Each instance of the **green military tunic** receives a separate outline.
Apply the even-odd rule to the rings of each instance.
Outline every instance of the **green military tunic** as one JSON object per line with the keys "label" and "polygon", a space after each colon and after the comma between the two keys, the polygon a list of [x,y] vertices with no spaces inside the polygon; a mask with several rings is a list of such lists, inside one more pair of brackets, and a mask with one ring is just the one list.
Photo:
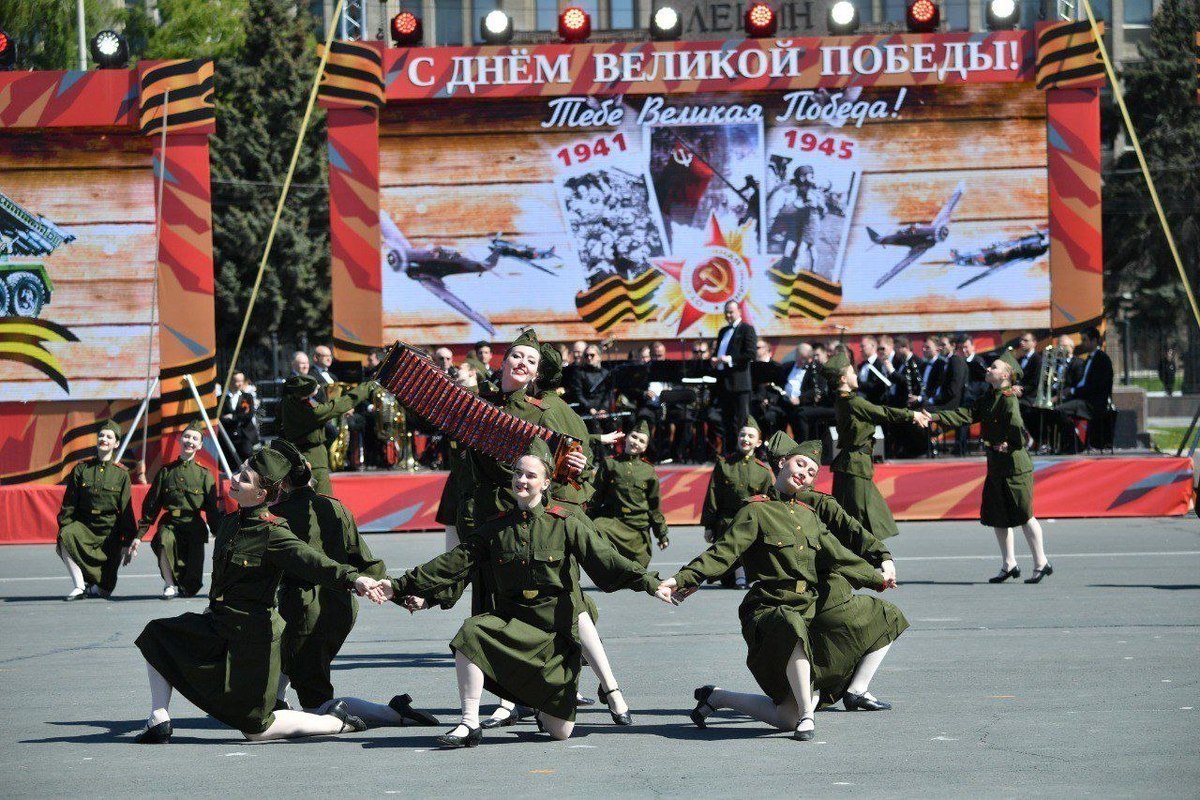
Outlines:
{"label": "green military tunic", "polygon": [[[354,596],[343,591],[315,584],[298,576],[284,575],[279,595],[279,612],[286,625],[281,646],[282,667],[304,708],[313,709],[334,698],[334,689],[331,680],[331,664],[354,625],[359,604]],[[282,518],[295,536],[333,561],[351,566],[360,574],[379,580],[387,577],[384,562],[376,558],[360,535],[353,517],[342,503],[305,486],[294,490],[271,508],[272,512]]]}
{"label": "green military tunic", "polygon": [[575,718],[581,649],[578,638],[578,616],[584,612],[577,576],[580,565],[604,592],[627,588],[655,593],[660,579],[621,555],[583,519],[558,506],[547,509],[540,504],[527,511],[514,510],[481,525],[472,537],[457,547],[392,581],[398,603],[407,595],[429,596],[462,584],[466,576],[487,566],[493,582],[493,607],[466,620],[450,644],[452,650],[461,653],[483,670],[486,688],[501,697],[569,721]]}
{"label": "green military tunic", "polygon": [[312,468],[315,489],[322,494],[332,494],[329,466],[329,455],[325,440],[325,422],[337,419],[367,399],[376,383],[368,380],[331,401],[319,402],[316,397],[284,396],[280,404],[279,423],[283,438],[292,443],[305,456]]}
{"label": "green military tunic", "polygon": [[280,672],[280,642],[285,625],[276,608],[276,595],[284,572],[312,583],[348,593],[358,575],[354,568],[333,562],[294,536],[283,521],[271,515],[263,505],[224,516],[216,529],[209,607],[206,611],[150,621],[135,642],[149,664],[192,703],[221,722],[249,734],[262,733],[272,724]]}
{"label": "green military tunic", "polygon": [[651,535],[660,543],[667,542],[669,530],[661,506],[659,481],[653,465],[643,458],[624,454],[602,461],[597,472],[596,487],[590,511],[595,528],[625,557],[647,568],[652,558]]}
{"label": "green military tunic", "polygon": [[912,422],[913,411],[878,406],[856,395],[843,392],[838,394],[835,404],[836,426],[840,451],[830,467],[833,473],[833,496],[843,508],[877,538],[884,539],[898,534],[898,529],[889,508],[874,483],[872,457],[874,429],[876,425]]}
{"label": "green military tunic", "polygon": [[738,453],[717,461],[711,474],[701,517],[701,526],[713,532],[714,540],[721,538],[738,512],[750,497],[766,493],[775,481],[770,467],[752,454],[746,455]]}
{"label": "green military tunic", "polygon": [[173,579],[183,596],[192,596],[200,591],[205,561],[205,548],[210,528],[215,528],[220,516],[217,500],[215,480],[211,472],[194,459],[178,459],[158,470],[142,508],[142,515],[138,528],[139,539],[158,521],[157,533],[151,543],[154,554],[161,560],[164,553]]}
{"label": "green military tunic", "polygon": [[706,578],[720,576],[740,557],[751,585],[739,609],[743,636],[748,646],[747,665],[764,692],[778,705],[792,696],[785,670],[798,642],[812,661],[814,653],[810,626],[818,607],[818,586],[823,577],[836,570],[856,588],[881,588],[883,578],[865,561],[845,548],[821,523],[814,510],[797,499],[777,500],[758,495],[740,509],[725,535],[674,575],[679,588],[693,588]]}
{"label": "green military tunic", "polygon": [[[822,691],[821,705],[830,705],[840,699],[863,657],[895,641],[908,626],[908,621],[896,606],[880,598],[853,594],[851,580],[835,568],[818,585],[817,612],[809,627],[813,650],[812,666],[814,687]],[[843,510],[831,496],[812,490],[798,493],[797,498],[812,507],[823,525],[845,548],[877,568],[892,557],[886,546]]]}
{"label": "green military tunic", "polygon": [[137,534],[137,526],[131,503],[131,482],[127,471],[117,463],[93,457],[77,464],[68,477],[58,520],[57,544],[79,567],[87,584],[96,586],[106,594],[115,589],[122,549],[132,543]]}
{"label": "green military tunic", "polygon": [[1011,389],[998,390],[992,389],[970,407],[938,412],[934,416],[939,423],[951,427],[976,423],[981,423],[981,437],[987,449],[987,471],[982,494],[980,523],[988,527],[1009,528],[1025,525],[1033,516],[1033,464],[1026,448],[1026,433],[1020,413],[1018,400]]}

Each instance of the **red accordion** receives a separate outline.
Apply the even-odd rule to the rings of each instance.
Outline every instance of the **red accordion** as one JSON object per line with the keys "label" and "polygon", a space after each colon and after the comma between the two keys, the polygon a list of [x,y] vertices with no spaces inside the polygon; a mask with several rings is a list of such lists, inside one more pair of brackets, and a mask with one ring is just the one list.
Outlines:
{"label": "red accordion", "polygon": [[489,403],[478,395],[460,387],[427,357],[404,343],[398,341],[387,349],[376,374],[376,380],[403,405],[463,445],[492,457],[503,463],[511,464],[526,452],[534,438],[545,439],[555,459],[554,481],[576,485],[576,479],[565,463],[569,452],[581,450],[581,442],[574,437],[519,419]]}

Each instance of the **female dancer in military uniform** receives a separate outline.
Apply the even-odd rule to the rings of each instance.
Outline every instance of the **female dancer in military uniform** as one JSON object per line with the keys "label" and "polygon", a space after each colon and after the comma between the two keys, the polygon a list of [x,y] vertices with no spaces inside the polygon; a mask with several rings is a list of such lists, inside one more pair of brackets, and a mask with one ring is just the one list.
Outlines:
{"label": "female dancer in military uniform", "polygon": [[[738,452],[716,461],[711,475],[701,518],[705,540],[711,543],[723,537],[733,518],[751,496],[765,493],[774,482],[774,475],[768,465],[755,457],[755,453],[762,442],[761,430],[753,417],[748,417],[746,425],[738,432]],[[738,564],[720,578],[722,585],[728,588],[746,588],[744,569]]]}
{"label": "female dancer in military uniform", "polygon": [[[311,583],[293,575],[284,574],[279,594],[279,613],[286,625],[281,642],[281,669],[276,710],[289,708],[283,697],[290,682],[304,711],[319,713],[334,702],[334,688],[331,681],[331,665],[355,624],[359,603],[350,594]],[[289,471],[283,483],[281,499],[271,507],[297,538],[335,562],[352,566],[361,574],[377,580],[387,579],[384,561],[374,557],[366,542],[361,538],[352,515],[338,500],[318,494],[311,486],[312,470],[302,455],[290,442],[276,438],[269,446],[288,460]],[[369,727],[438,724],[434,717],[411,708],[411,696],[401,693],[385,705],[348,697],[342,698],[351,714],[363,720]]]}
{"label": "female dancer in military uniform", "polygon": [[779,469],[774,485],[778,500],[759,495],[751,499],[735,517],[726,535],[659,587],[657,596],[669,602],[689,595],[705,577],[719,575],[741,555],[752,585],[739,609],[743,635],[749,648],[747,664],[766,696],[732,692],[708,685],[695,690],[697,705],[692,714],[693,722],[704,728],[706,717],[719,707],[738,711],[782,730],[792,729],[794,738],[805,742],[814,738],[814,700],[811,689],[813,649],[810,626],[817,609],[817,584],[835,570],[855,587],[882,590],[895,584],[847,549],[821,523],[813,510],[797,498],[814,466],[806,451],[792,446],[769,454]]}
{"label": "female dancer in military uniform", "polygon": [[[869,691],[870,683],[892,644],[908,626],[907,620],[897,607],[881,598],[853,594],[850,582],[835,569],[822,579],[817,588],[817,612],[809,627],[813,650],[813,683],[818,696],[817,705],[830,705],[841,699],[847,710],[887,711],[892,706],[875,698]],[[811,507],[819,519],[844,547],[880,570],[886,581],[895,582],[895,565],[889,550],[840,507],[834,498],[811,488],[819,470],[822,448],[821,441],[806,441],[798,445],[780,431],[773,436],[767,447],[772,452],[799,451],[807,461],[803,474],[805,487],[796,497]]]}
{"label": "female dancer in military uniform", "polygon": [[578,621],[588,615],[579,602],[576,561],[604,591],[628,588],[654,593],[659,578],[619,555],[587,522],[556,505],[546,509],[543,500],[551,484],[552,458],[543,440],[535,439],[528,453],[513,466],[511,486],[517,506],[484,524],[460,546],[380,587],[384,596],[402,603],[410,596],[425,596],[458,583],[480,565],[489,563],[494,581],[494,609],[468,618],[449,645],[455,654],[462,708],[461,724],[437,740],[445,747],[474,747],[482,737],[478,709],[483,688],[539,711],[539,723],[556,739],[566,739],[573,731],[581,661]]}
{"label": "female dancer in military uniform", "polygon": [[201,588],[205,558],[205,550],[210,528],[215,529],[220,516],[217,499],[215,481],[211,472],[196,462],[195,457],[202,444],[203,424],[197,421],[190,423],[180,436],[180,456],[159,470],[144,501],[137,537],[130,547],[131,556],[137,554],[138,542],[158,520],[157,532],[151,543],[164,583],[162,598],[169,600],[178,594],[187,597],[195,596]]}
{"label": "female dancer in military uniform", "polygon": [[625,436],[625,450],[621,455],[601,460],[595,481],[596,491],[591,504],[591,517],[596,530],[608,539],[621,555],[645,567],[649,566],[652,555],[651,539],[656,540],[661,551],[669,546],[669,530],[661,508],[659,481],[653,465],[643,457],[649,444],[650,432],[648,423],[643,419]]}
{"label": "female dancer in military uniform", "polygon": [[886,503],[873,482],[872,450],[875,426],[912,422],[923,428],[928,427],[931,419],[926,412],[882,407],[871,403],[855,394],[858,384],[857,373],[844,354],[839,353],[828,360],[822,369],[835,394],[836,429],[841,450],[830,467],[834,473],[833,496],[842,507],[876,538],[883,539],[899,534],[896,523]]}
{"label": "female dancer in military uniform", "polygon": [[242,466],[231,482],[229,495],[240,507],[238,512],[222,518],[216,533],[209,607],[204,614],[187,613],[177,617],[151,621],[135,641],[146,660],[151,692],[151,713],[145,730],[135,739],[140,743],[167,743],[172,733],[168,708],[173,687],[204,711],[254,741],[313,735],[330,735],[365,728],[365,724],[337,703],[321,715],[289,710],[274,711],[280,672],[280,640],[284,625],[276,609],[276,594],[284,572],[332,589],[365,593],[379,583],[318,553],[291,533],[284,522],[268,513],[267,505],[277,498],[281,483],[291,469],[287,459],[272,449],[260,449]]}
{"label": "female dancer in military uniform", "polygon": [[291,376],[284,382],[282,399],[279,409],[279,426],[283,437],[297,447],[312,466],[316,490],[325,495],[332,495],[329,465],[329,456],[325,438],[325,423],[339,418],[368,399],[371,393],[378,385],[375,381],[365,381],[337,398],[327,402],[320,402],[316,397],[320,384],[314,376],[305,374]]}
{"label": "female dancer in military uniform", "polygon": [[983,440],[987,449],[987,472],[982,495],[980,523],[993,528],[1002,554],[1002,566],[998,574],[989,579],[992,584],[1021,577],[1015,558],[1012,527],[1021,527],[1034,560],[1034,574],[1024,582],[1037,584],[1054,570],[1044,552],[1042,528],[1033,513],[1033,464],[1026,448],[1026,435],[1013,386],[1019,383],[1023,375],[1020,364],[1006,351],[987,371],[986,380],[991,390],[970,407],[937,412],[933,419],[947,426],[981,423]]}
{"label": "female dancer in military uniform", "polygon": [[58,519],[59,528],[55,550],[66,567],[74,587],[64,600],[71,601],[85,597],[108,597],[115,588],[123,551],[128,553],[137,535],[137,527],[131,503],[131,484],[127,471],[113,460],[120,435],[120,427],[110,419],[103,424],[97,434],[96,455],[78,463],[69,475]]}

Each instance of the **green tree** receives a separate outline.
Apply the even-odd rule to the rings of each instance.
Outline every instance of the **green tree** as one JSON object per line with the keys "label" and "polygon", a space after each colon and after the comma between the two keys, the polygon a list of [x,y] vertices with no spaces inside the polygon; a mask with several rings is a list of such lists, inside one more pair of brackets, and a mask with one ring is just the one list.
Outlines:
{"label": "green tree", "polygon": [[[231,355],[246,308],[318,62],[311,18],[304,5],[296,0],[250,0],[244,22],[245,41],[238,59],[220,63],[216,83],[217,133],[212,142],[214,252],[217,271],[216,293],[218,349],[226,359]],[[248,357],[240,361],[261,376],[264,364],[254,359],[255,348],[265,349],[274,330],[283,343],[297,343],[302,336],[328,332],[330,315],[330,257],[324,114],[318,108],[309,127],[247,335]]]}
{"label": "green tree", "polygon": [[245,24],[248,0],[158,0],[157,10],[162,22],[149,38],[143,53],[144,58],[167,59],[209,57],[220,59],[236,56],[244,43],[246,32]]}
{"label": "green tree", "polygon": [[[65,0],[0,0],[0,25],[17,44],[18,69],[51,70],[75,70],[79,68],[78,49],[78,27],[76,3]],[[85,0],[85,38],[89,39],[104,28],[122,27],[126,10],[108,0]],[[88,55],[88,67],[95,66]]]}
{"label": "green tree", "polygon": [[[1143,60],[1128,64],[1121,75],[1126,102],[1192,286],[1196,292],[1200,257],[1200,113],[1195,104],[1196,83],[1194,37],[1200,26],[1200,3],[1195,0],[1163,0],[1152,22],[1150,42],[1142,49]],[[1123,293],[1132,295],[1132,324],[1149,340],[1165,343],[1186,334],[1189,344],[1185,367],[1185,391],[1197,391],[1200,380],[1200,332],[1193,320],[1184,291],[1134,153],[1128,152],[1117,159],[1104,185],[1105,303],[1112,310]]]}

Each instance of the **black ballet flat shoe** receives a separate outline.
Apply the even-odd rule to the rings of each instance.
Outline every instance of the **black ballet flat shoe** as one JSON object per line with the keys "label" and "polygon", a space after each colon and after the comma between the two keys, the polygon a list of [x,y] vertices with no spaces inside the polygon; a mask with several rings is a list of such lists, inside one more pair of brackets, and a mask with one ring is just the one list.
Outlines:
{"label": "black ballet flat shoe", "polygon": [[495,728],[513,726],[519,721],[515,710],[510,710],[508,716],[502,719],[498,719],[493,716],[481,721],[481,728],[490,730]]}
{"label": "black ballet flat shoe", "polygon": [[796,728],[793,733],[793,738],[797,741],[812,741],[815,737],[815,728],[812,730],[800,730],[799,725],[805,720],[811,720],[814,718],[810,716],[804,716],[798,723]]}
{"label": "black ballet flat shoe", "polygon": [[460,736],[454,735],[454,730],[461,726],[455,726],[455,728],[439,737],[436,740],[438,744],[447,749],[468,748],[472,748],[478,746],[482,738],[483,732],[481,727],[471,728],[467,726],[460,727],[468,727],[468,734],[465,736]]}
{"label": "black ballet flat shoe", "polygon": [[[697,727],[703,729],[707,727],[706,722],[707,716],[713,713],[716,709],[708,703],[712,693],[717,689],[714,685],[707,685],[694,690],[694,697],[697,701],[697,705],[690,713],[690,718]],[[707,713],[703,712],[705,708],[709,709]]]}
{"label": "black ballet flat shoe", "polygon": [[1033,576],[1025,580],[1024,583],[1029,584],[1036,584],[1041,582],[1043,578],[1052,574],[1054,570],[1051,563],[1048,562],[1042,569],[1035,569]]}
{"label": "black ballet flat shoe", "polygon": [[435,726],[440,724],[438,720],[427,712],[412,708],[412,700],[409,694],[395,695],[388,704],[390,708],[400,715],[405,726],[410,724],[414,726]]}
{"label": "black ballet flat shoe", "polygon": [[593,698],[589,698],[577,692],[576,703],[577,707],[581,707],[595,705],[597,701]]}
{"label": "black ballet flat shoe", "polygon": [[352,714],[344,701],[339,700],[329,707],[324,713],[333,716],[341,720],[343,727],[349,727],[352,732],[361,732],[366,731],[368,726],[361,718]]}
{"label": "black ballet flat shoe", "polygon": [[[620,714],[613,712],[610,707],[610,715],[614,723],[619,726],[631,726],[633,723],[632,717],[629,711]],[[608,692],[604,691],[602,686],[598,686],[597,693],[600,701],[607,703],[607,697],[613,693],[620,691],[618,687],[614,687],[614,689]]]}
{"label": "black ballet flat shoe", "polygon": [[145,729],[135,737],[134,742],[141,744],[169,744],[173,731],[170,719]]}
{"label": "black ballet flat shoe", "polygon": [[1020,578],[1021,574],[1019,567],[1014,565],[1011,569],[1007,570],[1002,569],[998,574],[988,579],[988,583],[997,584],[1002,583],[1011,578],[1014,579]]}
{"label": "black ballet flat shoe", "polygon": [[863,695],[845,692],[843,696],[843,705],[847,711],[883,711],[892,709],[892,704]]}

